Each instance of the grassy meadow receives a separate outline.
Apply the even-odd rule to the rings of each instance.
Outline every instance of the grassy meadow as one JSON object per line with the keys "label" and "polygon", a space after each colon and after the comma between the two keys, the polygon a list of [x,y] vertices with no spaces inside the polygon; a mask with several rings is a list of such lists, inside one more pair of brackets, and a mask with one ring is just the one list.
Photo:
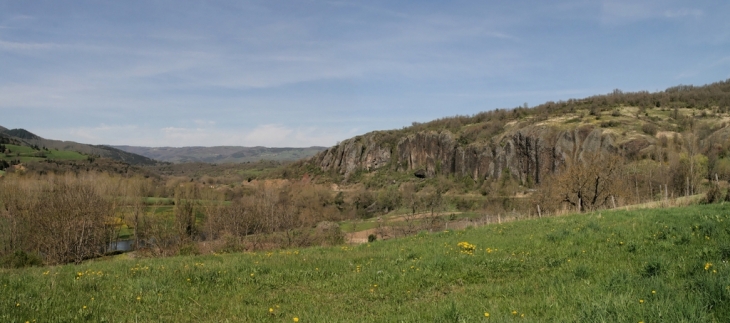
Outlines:
{"label": "grassy meadow", "polygon": [[85,160],[89,156],[73,151],[57,150],[53,149],[47,150],[34,150],[32,147],[7,144],[4,146],[12,152],[9,154],[0,154],[0,159],[8,160],[18,160],[23,163],[46,160]]}
{"label": "grassy meadow", "polygon": [[512,222],[431,234],[425,232],[412,237],[364,244],[251,253],[221,254],[150,259],[134,259],[127,255],[75,265],[18,269],[0,269],[0,321],[9,322],[726,322],[730,319],[730,203],[677,208],[598,212]]}

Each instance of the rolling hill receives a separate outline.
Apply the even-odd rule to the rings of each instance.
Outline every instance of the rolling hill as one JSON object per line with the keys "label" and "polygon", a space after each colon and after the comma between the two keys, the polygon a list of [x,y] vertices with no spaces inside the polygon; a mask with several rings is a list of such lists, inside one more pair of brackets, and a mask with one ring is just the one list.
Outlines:
{"label": "rolling hill", "polygon": [[293,161],[305,158],[310,157],[326,149],[325,147],[287,148],[248,147],[234,146],[198,147],[147,147],[125,146],[113,146],[113,148],[143,156],[160,161],[176,163],[198,162],[211,163],[233,163],[254,162],[262,160],[279,161]]}
{"label": "rolling hill", "polygon": [[[28,147],[35,147],[42,149],[74,152],[79,154],[95,156],[108,158],[133,165],[154,165],[158,162],[143,156],[123,151],[112,147],[101,145],[91,145],[68,141],[63,141],[46,139],[36,135],[31,132],[24,129],[9,129],[0,126],[0,143],[5,143]],[[75,157],[72,159],[79,159]]]}

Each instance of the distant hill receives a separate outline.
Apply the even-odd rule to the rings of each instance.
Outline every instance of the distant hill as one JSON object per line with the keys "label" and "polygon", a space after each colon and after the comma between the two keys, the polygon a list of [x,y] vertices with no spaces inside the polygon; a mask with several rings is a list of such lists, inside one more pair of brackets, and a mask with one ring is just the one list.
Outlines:
{"label": "distant hill", "polygon": [[159,161],[177,163],[197,162],[212,163],[232,163],[253,162],[261,160],[282,161],[293,161],[298,160],[312,156],[326,149],[325,147],[287,148],[250,147],[232,146],[200,147],[147,147],[125,146],[114,146],[112,147],[123,151],[148,157]]}
{"label": "distant hill", "polygon": [[34,140],[42,139],[42,138],[24,129],[12,129],[10,130],[6,129],[2,131],[7,135],[21,139]]}
{"label": "distant hill", "polygon": [[24,146],[35,146],[39,148],[56,149],[56,150],[77,152],[83,154],[108,158],[133,165],[154,165],[158,163],[155,160],[136,154],[123,151],[112,147],[100,145],[91,145],[68,141],[62,141],[42,138],[25,129],[9,129],[0,126],[0,143],[6,143]]}

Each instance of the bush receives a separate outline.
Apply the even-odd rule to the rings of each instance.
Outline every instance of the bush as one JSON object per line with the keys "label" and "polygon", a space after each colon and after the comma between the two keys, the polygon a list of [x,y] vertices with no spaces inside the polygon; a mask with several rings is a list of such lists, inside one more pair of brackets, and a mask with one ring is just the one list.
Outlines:
{"label": "bush", "polygon": [[642,131],[647,134],[650,135],[655,136],[658,130],[658,129],[656,125],[649,123],[645,123],[642,127]]}
{"label": "bush", "polygon": [[336,222],[324,221],[317,224],[316,229],[317,234],[315,243],[319,245],[337,245],[341,244],[345,242],[345,237],[341,230],[340,226]]}
{"label": "bush", "polygon": [[0,258],[0,267],[9,268],[19,268],[35,266],[40,266],[44,264],[41,257],[36,254],[28,253],[19,250]]}
{"label": "bush", "polygon": [[182,256],[199,255],[200,253],[199,249],[195,243],[190,243],[183,245],[179,250],[179,251],[178,255]]}
{"label": "bush", "polygon": [[[723,195],[721,190],[718,186],[713,184],[710,188],[706,194],[705,198],[703,199],[703,203],[708,204],[719,202],[723,200]],[[727,199],[727,194],[726,197]]]}

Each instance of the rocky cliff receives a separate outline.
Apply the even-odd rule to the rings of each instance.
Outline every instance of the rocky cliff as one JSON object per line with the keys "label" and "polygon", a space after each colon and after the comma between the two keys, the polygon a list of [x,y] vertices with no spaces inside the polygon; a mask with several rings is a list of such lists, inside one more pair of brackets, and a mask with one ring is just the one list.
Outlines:
{"label": "rocky cliff", "polygon": [[402,172],[410,172],[419,177],[431,177],[437,174],[464,176],[477,180],[501,177],[505,171],[521,181],[539,183],[545,174],[553,172],[566,161],[578,158],[585,152],[609,151],[614,153],[619,149],[616,143],[616,133],[588,125],[583,125],[568,129],[561,130],[547,126],[532,126],[507,132],[487,142],[460,143],[456,135],[447,130],[418,132],[396,137],[391,133],[375,132],[346,140],[312,157],[308,162],[326,172],[336,172],[348,178],[354,171],[361,169],[371,171],[381,169],[387,169]]}

